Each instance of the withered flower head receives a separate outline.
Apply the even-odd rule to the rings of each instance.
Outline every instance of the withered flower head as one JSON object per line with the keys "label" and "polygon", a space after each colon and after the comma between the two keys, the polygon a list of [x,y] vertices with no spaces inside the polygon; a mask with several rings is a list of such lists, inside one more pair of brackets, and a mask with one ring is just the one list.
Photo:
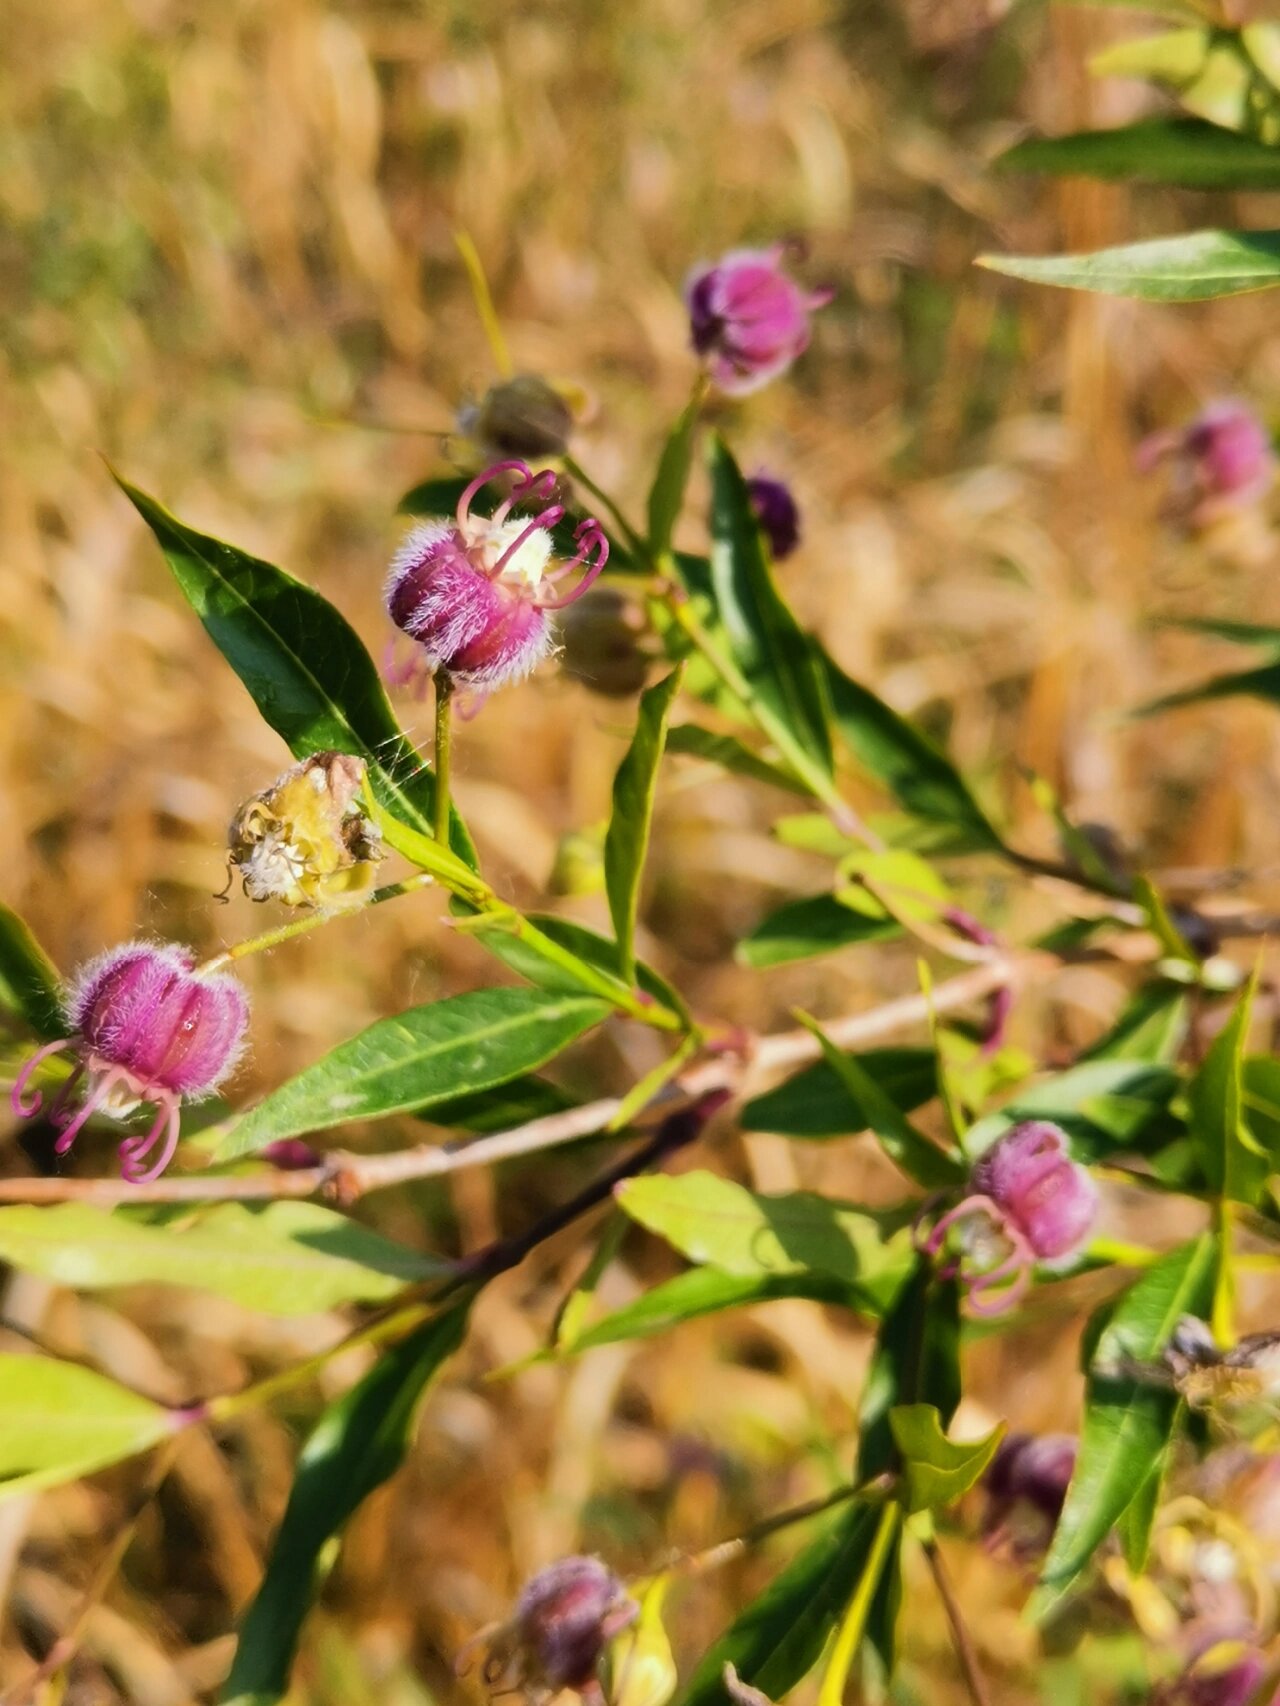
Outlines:
{"label": "withered flower head", "polygon": [[326,751],[310,756],[283,773],[269,787],[250,797],[239,808],[229,828],[229,859],[239,873],[246,896],[257,902],[276,899],[290,906],[341,906],[359,903],[373,883],[383,851],[378,832],[361,807],[364,761],[338,752]]}

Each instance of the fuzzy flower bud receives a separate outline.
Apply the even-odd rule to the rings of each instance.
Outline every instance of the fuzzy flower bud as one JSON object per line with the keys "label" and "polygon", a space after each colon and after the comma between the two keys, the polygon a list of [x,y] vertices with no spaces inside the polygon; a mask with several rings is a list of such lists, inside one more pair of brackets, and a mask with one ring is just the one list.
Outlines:
{"label": "fuzzy flower bud", "polygon": [[1061,1513],[1079,1449],[1076,1437],[1064,1434],[1036,1436],[1015,1432],[1003,1438],[982,1482],[988,1502],[984,1528],[990,1543],[1007,1542],[1018,1557],[1034,1556],[1047,1548]]}
{"label": "fuzzy flower bud", "polygon": [[1035,1260],[1057,1261],[1076,1253],[1088,1236],[1098,1212],[1098,1192],[1088,1172],[1070,1158],[1065,1133],[1050,1122],[1027,1120],[1009,1129],[980,1157],[971,1170],[968,1195],[940,1218],[921,1247],[936,1257],[954,1230],[960,1247],[958,1258],[946,1265],[948,1273],[960,1273],[972,1308],[978,1314],[993,1314],[1011,1306],[1024,1293]]}
{"label": "fuzzy flower bud", "polygon": [[566,397],[546,380],[534,374],[520,374],[492,386],[477,403],[466,405],[459,413],[459,425],[486,456],[532,458],[564,455],[574,424],[574,413]]}
{"label": "fuzzy flower bud", "polygon": [[[229,1074],[241,1054],[248,1018],[248,999],[241,982],[230,974],[198,970],[190,949],[133,942],[107,952],[86,966],[72,985],[65,1006],[72,1037],[43,1046],[24,1064],[11,1091],[11,1107],[18,1117],[31,1118],[42,1109],[42,1093],[25,1094],[38,1065],[55,1053],[70,1047],[78,1058],[48,1114],[59,1133],[55,1153],[66,1154],[86,1120],[98,1111],[122,1117],[143,1102],[154,1103],[158,1112],[149,1133],[124,1139],[119,1151],[125,1179],[140,1184],[159,1176],[171,1160],[179,1137],[179,1103],[208,1096]],[[70,1105],[83,1078],[87,1089],[76,1111]],[[145,1164],[158,1143],[161,1151],[149,1165]]]}
{"label": "fuzzy flower bud", "polygon": [[240,805],[228,833],[230,863],[239,871],[246,896],[258,903],[274,899],[290,906],[335,906],[359,903],[373,883],[383,851],[377,829],[365,815],[360,803],[365,767],[362,759],[332,751],[315,754],[286,770],[275,782]]}
{"label": "fuzzy flower bud", "polygon": [[502,1683],[509,1689],[532,1688],[552,1694],[569,1687],[591,1701],[601,1702],[600,1669],[609,1643],[635,1620],[640,1610],[617,1577],[596,1558],[572,1555],[555,1562],[531,1578],[519,1596],[512,1618],[489,1636],[483,1675],[490,1687]]}
{"label": "fuzzy flower bud", "polygon": [[831,291],[806,291],[782,271],[783,248],[776,246],[768,250],[732,250],[715,263],[695,270],[686,281],[685,290],[693,349],[706,361],[712,381],[727,395],[740,396],[754,392],[785,371],[807,347],[810,340],[810,313],[831,300]]}
{"label": "fuzzy flower bud", "polygon": [[[597,521],[584,519],[575,530],[576,553],[565,562],[555,559],[551,531],[565,516],[563,505],[549,502],[529,520],[511,518],[512,507],[523,502],[545,503],[555,488],[555,475],[548,469],[534,475],[522,461],[497,463],[469,483],[461,496],[454,520],[438,519],[413,528],[393,561],[384,596],[390,619],[420,647],[420,663],[428,672],[445,671],[457,685],[488,691],[523,678],[552,650],[555,638],[551,614],[581,596],[600,574],[608,555],[608,543]],[[516,475],[514,487],[489,517],[471,513],[471,504],[482,488],[507,473]],[[581,576],[568,592],[558,593],[558,585],[580,568]]]}
{"label": "fuzzy flower bud", "polygon": [[1228,398],[1209,405],[1180,430],[1159,432],[1144,439],[1137,452],[1137,465],[1144,474],[1165,464],[1169,483],[1168,503],[1171,514],[1197,527],[1207,525],[1231,510],[1245,508],[1265,495],[1275,480],[1276,458],[1270,434],[1256,412],[1245,402]]}
{"label": "fuzzy flower bud", "polygon": [[746,483],[751,505],[775,561],[782,561],[796,549],[800,541],[799,511],[793,495],[786,483],[779,479],[762,473],[751,477]]}

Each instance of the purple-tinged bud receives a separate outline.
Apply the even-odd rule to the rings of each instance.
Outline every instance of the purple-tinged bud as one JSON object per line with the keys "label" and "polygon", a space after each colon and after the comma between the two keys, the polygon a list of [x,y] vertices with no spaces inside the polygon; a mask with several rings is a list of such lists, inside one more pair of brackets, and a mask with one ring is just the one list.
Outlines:
{"label": "purple-tinged bud", "polygon": [[919,1247],[936,1257],[954,1234],[960,1251],[945,1264],[944,1272],[961,1277],[971,1307],[977,1314],[994,1314],[1010,1307],[1025,1291],[1035,1260],[1057,1261],[1076,1252],[1087,1238],[1098,1212],[1098,1193],[1089,1173],[1069,1156],[1065,1133],[1049,1122],[1027,1121],[1007,1130],[972,1166],[967,1196],[938,1219]]}
{"label": "purple-tinged bud", "polygon": [[1255,411],[1245,402],[1228,398],[1209,405],[1182,429],[1155,433],[1144,440],[1137,451],[1137,464],[1141,472],[1150,472],[1163,463],[1167,467],[1169,486],[1168,502],[1171,513],[1195,526],[1205,526],[1229,511],[1249,506],[1267,493],[1275,479],[1276,457],[1270,433]]}
{"label": "purple-tinged bud", "polygon": [[981,1483],[989,1501],[983,1527],[990,1543],[1006,1542],[1019,1557],[1033,1556],[1046,1550],[1061,1514],[1078,1451],[1078,1439],[1067,1434],[1031,1435],[1015,1432],[1004,1437]]}
{"label": "purple-tinged bud", "polygon": [[521,374],[495,384],[476,402],[459,410],[459,424],[485,455],[495,459],[508,457],[533,458],[562,455],[566,451],[574,423],[574,413],[567,398],[549,382],[537,375]]}
{"label": "purple-tinged bud", "polygon": [[[1262,1706],[1260,1690],[1270,1668],[1263,1654],[1254,1646],[1233,1640],[1219,1642],[1212,1646],[1179,1678],[1163,1687],[1155,1696],[1158,1706],[1256,1706]],[[1271,1697],[1270,1706],[1277,1706],[1278,1694]]]}
{"label": "purple-tinged bud", "polygon": [[1087,1170],[1070,1158],[1064,1131],[1047,1121],[1026,1121],[1010,1129],[981,1156],[971,1171],[972,1190],[991,1199],[1022,1234],[1035,1258],[1056,1260],[1074,1253],[1087,1238],[1098,1213],[1098,1192]]}
{"label": "purple-tinged bud", "polygon": [[602,1699],[599,1672],[608,1644],[635,1620],[640,1610],[619,1579],[597,1558],[571,1555],[538,1572],[522,1590],[511,1619],[490,1635],[484,1670],[485,1681],[491,1686],[501,1683],[512,1689],[531,1688],[553,1694],[567,1687],[596,1702]]}
{"label": "purple-tinged bud", "polygon": [[[1003,1046],[1013,1005],[1013,989],[1008,983],[993,990],[987,1001],[987,1015],[980,1041],[980,1049],[983,1057],[990,1057]],[[943,911],[942,920],[961,937],[977,946],[999,947],[999,938],[991,929],[964,909],[953,906]]]}
{"label": "purple-tinged bud", "polygon": [[258,1152],[259,1158],[282,1171],[304,1171],[320,1166],[323,1158],[317,1150],[300,1138],[284,1138],[269,1143]]}
{"label": "purple-tinged bud", "polygon": [[[65,1154],[86,1121],[96,1112],[125,1116],[143,1101],[155,1104],[158,1114],[148,1134],[126,1138],[119,1148],[123,1175],[129,1182],[144,1183],[158,1176],[170,1162],[179,1138],[179,1102],[207,1096],[227,1077],[240,1057],[248,1020],[248,997],[240,981],[229,974],[199,970],[190,949],[134,942],[109,951],[85,966],[71,987],[65,1008],[73,1036],[41,1047],[24,1065],[11,1091],[11,1109],[21,1118],[38,1114],[44,1101],[38,1090],[27,1100],[26,1090],[37,1067],[51,1055],[70,1046],[79,1058],[48,1114],[59,1131],[55,1152]],[[74,1114],[70,1103],[82,1077],[87,1079],[87,1092]],[[148,1165],[144,1164],[159,1143],[161,1153]]]}
{"label": "purple-tinged bud", "polygon": [[608,697],[630,697],[645,686],[651,660],[640,643],[645,620],[634,602],[612,588],[598,587],[566,610],[561,622],[564,672],[592,691]]}
{"label": "purple-tinged bud", "polygon": [[831,291],[806,291],[782,271],[782,246],[764,250],[732,250],[715,263],[695,270],[686,281],[685,290],[693,349],[706,361],[711,379],[726,395],[749,395],[785,371],[810,342],[810,313],[831,300]]}
{"label": "purple-tinged bud", "polygon": [[746,482],[752,508],[775,561],[782,561],[796,549],[800,541],[800,520],[798,507],[788,486],[782,480],[762,473],[752,477]]}
{"label": "purple-tinged bud", "polygon": [[[555,474],[549,469],[534,475],[524,463],[514,460],[495,464],[465,487],[454,520],[437,519],[413,528],[393,561],[385,592],[386,607],[393,622],[421,647],[421,661],[427,672],[444,671],[457,684],[487,692],[525,677],[553,649],[555,637],[551,614],[581,596],[600,574],[608,555],[608,543],[597,521],[584,519],[575,530],[576,553],[563,563],[554,557],[551,531],[565,516],[563,505],[550,502],[530,519],[511,519],[512,507],[524,501],[546,502],[555,487]],[[470,505],[482,487],[508,472],[516,476],[514,487],[490,517],[472,514]],[[558,585],[580,568],[582,576],[568,592],[558,593]]]}

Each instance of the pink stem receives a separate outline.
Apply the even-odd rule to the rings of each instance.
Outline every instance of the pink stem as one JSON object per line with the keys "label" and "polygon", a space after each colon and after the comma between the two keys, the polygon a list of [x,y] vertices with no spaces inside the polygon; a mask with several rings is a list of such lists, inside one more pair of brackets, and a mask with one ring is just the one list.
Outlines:
{"label": "pink stem", "polygon": [[480,473],[465,487],[459,498],[456,513],[456,519],[460,527],[464,527],[469,517],[471,502],[483,487],[504,472],[517,472],[523,481],[529,481],[532,477],[527,464],[517,458],[498,462]]}
{"label": "pink stem", "polygon": [[[1008,1256],[994,1269],[976,1277],[967,1284],[967,1296],[970,1308],[976,1316],[989,1317],[1002,1313],[1018,1302],[1025,1293],[1029,1282],[1032,1254],[1021,1235],[1011,1228],[1005,1228],[1012,1247]],[[979,1301],[1011,1274],[1013,1282],[999,1290],[989,1302]]]}
{"label": "pink stem", "polygon": [[85,1069],[83,1063],[77,1063],[61,1087],[56,1098],[48,1111],[47,1117],[52,1124],[59,1126],[65,1123],[64,1111],[83,1075]]}
{"label": "pink stem", "polygon": [[558,600],[540,600],[541,608],[552,610],[560,609],[584,595],[594,583],[607,563],[609,552],[608,541],[595,519],[587,519],[574,531],[579,550],[573,559],[546,579],[557,581],[587,558],[594,549],[597,554],[594,560],[590,562],[574,589]]}
{"label": "pink stem", "polygon": [[24,1093],[33,1075],[43,1061],[69,1046],[70,1039],[61,1039],[44,1045],[24,1063],[17,1076],[10,1092],[10,1102],[13,1113],[20,1118],[30,1118],[39,1112],[43,1102],[43,1094],[37,1089],[29,1101],[24,1101]]}
{"label": "pink stem", "polygon": [[[160,1103],[156,1119],[146,1137],[129,1137],[119,1147],[122,1174],[126,1182],[137,1185],[149,1183],[160,1176],[169,1165],[177,1148],[180,1132],[180,1109],[177,1100],[168,1096]],[[164,1131],[164,1141],[158,1158],[149,1168],[140,1166],[160,1137],[162,1127]]]}
{"label": "pink stem", "polygon": [[536,516],[526,525],[498,559],[493,568],[487,571],[488,577],[493,580],[500,576],[510,558],[536,533],[541,530],[548,530],[558,524],[565,512],[562,505],[551,505]]}
{"label": "pink stem", "polygon": [[989,1197],[978,1193],[965,1198],[937,1221],[928,1237],[918,1246],[923,1253],[932,1257],[937,1255],[941,1249],[950,1228],[962,1220],[977,1214],[985,1214],[999,1229],[1004,1230],[1004,1216],[996,1203]]}
{"label": "pink stem", "polygon": [[495,511],[492,519],[495,524],[501,524],[514,506],[534,500],[544,501],[553,495],[556,485],[556,475],[552,469],[544,469],[534,476],[525,468],[525,477],[518,482],[510,495]]}
{"label": "pink stem", "polygon": [[120,1076],[116,1069],[108,1069],[96,1082],[75,1116],[62,1130],[54,1146],[55,1153],[60,1156],[67,1153],[84,1124],[100,1107],[113,1085]]}

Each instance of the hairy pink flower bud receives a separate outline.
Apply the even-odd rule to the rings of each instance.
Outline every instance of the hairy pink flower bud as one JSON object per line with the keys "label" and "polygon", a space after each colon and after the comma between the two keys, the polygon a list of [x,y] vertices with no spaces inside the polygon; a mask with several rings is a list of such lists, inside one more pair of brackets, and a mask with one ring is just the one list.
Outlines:
{"label": "hairy pink flower bud", "polygon": [[1098,1192],[1087,1170],[1070,1158],[1065,1133],[1051,1122],[1026,1121],[1005,1132],[972,1166],[969,1193],[937,1221],[921,1246],[928,1254],[938,1256],[954,1231],[960,1244],[959,1258],[947,1264],[946,1272],[961,1274],[971,1306],[978,1314],[993,1314],[1011,1306],[1024,1293],[1035,1260],[1058,1260],[1076,1252],[1087,1238],[1098,1212]]}
{"label": "hairy pink flower bud", "polygon": [[639,1608],[620,1581],[598,1558],[570,1555],[538,1572],[523,1588],[511,1619],[490,1633],[483,1676],[492,1687],[501,1682],[513,1689],[529,1687],[549,1695],[569,1687],[595,1702],[603,1699],[598,1675],[608,1643],[637,1619]]}
{"label": "hairy pink flower bud", "polygon": [[[587,518],[575,528],[576,555],[562,563],[553,556],[551,530],[565,517],[562,504],[549,503],[530,519],[511,519],[512,507],[525,501],[545,502],[554,490],[555,474],[549,469],[534,475],[522,461],[497,462],[465,487],[454,520],[438,519],[415,527],[393,560],[384,596],[391,621],[419,645],[426,670],[446,672],[457,684],[487,691],[523,678],[552,650],[555,636],[550,613],[580,597],[596,579],[608,558],[608,543],[597,521]],[[473,514],[470,505],[481,489],[503,474],[515,474],[514,488],[489,517]],[[578,583],[562,595],[556,591],[560,583],[581,567]]]}
{"label": "hairy pink flower bud", "polygon": [[988,1503],[984,1527],[990,1542],[1007,1541],[1018,1556],[1032,1556],[1046,1549],[1060,1516],[1078,1452],[1078,1439],[1066,1434],[1033,1435],[1015,1432],[1004,1437],[982,1480]]}
{"label": "hairy pink flower bud", "polygon": [[695,270],[685,283],[693,349],[706,360],[712,381],[726,394],[738,396],[754,392],[785,371],[807,347],[810,339],[810,313],[831,300],[831,291],[806,291],[782,271],[783,248],[776,246],[768,250],[732,250],[715,263]]}
{"label": "hairy pink flower bud", "polygon": [[1172,512],[1197,526],[1208,524],[1231,509],[1244,508],[1267,493],[1275,479],[1276,459],[1270,433],[1254,409],[1241,400],[1227,399],[1212,403],[1180,430],[1158,432],[1144,439],[1137,452],[1138,469],[1146,473],[1165,463],[1169,476],[1169,505]]}
{"label": "hairy pink flower bud", "polygon": [[799,510],[789,487],[780,479],[761,473],[750,478],[746,483],[751,505],[774,559],[780,561],[790,555],[798,546],[800,539]]}
{"label": "hairy pink flower bud", "polygon": [[[198,970],[193,952],[183,947],[130,943],[109,951],[87,965],[70,988],[65,1011],[74,1036],[42,1047],[23,1067],[11,1091],[11,1107],[19,1117],[33,1117],[44,1102],[38,1090],[27,1100],[26,1090],[39,1063],[61,1049],[73,1048],[79,1060],[51,1107],[49,1118],[59,1131],[55,1152],[65,1154],[86,1121],[97,1111],[123,1117],[144,1101],[157,1105],[156,1119],[146,1135],[126,1138],[119,1148],[123,1174],[128,1181],[140,1184],[158,1176],[170,1162],[178,1141],[180,1101],[207,1096],[225,1079],[240,1057],[248,1020],[248,997],[240,981],[229,974]],[[87,1078],[88,1092],[73,1114],[70,1102],[82,1077]],[[144,1164],[158,1143],[161,1152],[149,1166]]]}

